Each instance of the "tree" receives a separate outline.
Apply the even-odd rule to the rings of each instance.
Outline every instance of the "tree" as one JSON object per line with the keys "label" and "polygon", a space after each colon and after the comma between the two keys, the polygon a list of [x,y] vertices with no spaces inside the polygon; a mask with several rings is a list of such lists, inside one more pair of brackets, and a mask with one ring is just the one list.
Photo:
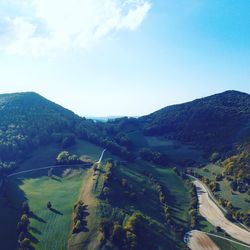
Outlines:
{"label": "tree", "polygon": [[20,232],[19,236],[18,237],[18,241],[19,243],[23,241],[25,238],[25,233],[24,232]]}
{"label": "tree", "polygon": [[100,230],[103,234],[104,239],[109,239],[111,232],[113,226],[111,222],[107,220],[103,220],[100,224]]}
{"label": "tree", "polygon": [[103,191],[103,195],[106,197],[108,197],[110,194],[110,189],[108,187],[104,187],[102,193]]}
{"label": "tree", "polygon": [[27,229],[30,223],[28,216],[25,214],[23,214],[21,218],[21,222],[24,228]]}
{"label": "tree", "polygon": [[59,154],[56,159],[57,161],[57,163],[62,164],[68,163],[69,157],[70,155],[68,151],[63,151],[60,153]]}
{"label": "tree", "polygon": [[29,215],[30,213],[30,208],[27,202],[25,202],[27,201],[23,202],[22,207],[22,213]]}
{"label": "tree", "polygon": [[126,234],[126,241],[127,249],[133,250],[137,249],[137,238],[135,234],[129,231],[127,231]]}
{"label": "tree", "polygon": [[237,191],[238,186],[237,181],[233,180],[232,182],[231,180],[230,187],[231,187],[233,191]]}
{"label": "tree", "polygon": [[31,245],[31,243],[30,239],[26,238],[24,238],[20,243],[20,245],[23,250],[27,250],[30,249]]}
{"label": "tree", "polygon": [[141,231],[140,228],[142,227],[143,221],[143,217],[141,213],[137,212],[136,212],[132,214],[127,221],[125,227],[125,229],[134,233],[140,232]]}
{"label": "tree", "polygon": [[50,201],[48,201],[47,206],[48,209],[51,209],[52,207],[52,205]]}
{"label": "tree", "polygon": [[125,232],[121,225],[117,224],[116,223],[113,227],[113,231],[111,237],[111,241],[116,245],[120,247],[122,247],[124,243],[125,233]]}

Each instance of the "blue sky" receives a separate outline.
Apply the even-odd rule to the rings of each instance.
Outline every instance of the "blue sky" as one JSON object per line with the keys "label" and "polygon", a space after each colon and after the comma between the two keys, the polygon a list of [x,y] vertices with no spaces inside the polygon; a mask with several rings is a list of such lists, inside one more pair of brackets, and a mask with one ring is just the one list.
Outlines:
{"label": "blue sky", "polygon": [[105,116],[110,115],[143,115],[168,105],[187,101],[230,89],[250,92],[250,0],[174,0],[74,0],[70,1],[56,0],[0,0],[0,93],[27,91],[35,91],[81,115]]}

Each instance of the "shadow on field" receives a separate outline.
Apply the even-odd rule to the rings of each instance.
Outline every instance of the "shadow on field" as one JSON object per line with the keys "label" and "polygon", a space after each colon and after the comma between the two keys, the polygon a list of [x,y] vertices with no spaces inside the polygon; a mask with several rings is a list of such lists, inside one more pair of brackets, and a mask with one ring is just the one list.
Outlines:
{"label": "shadow on field", "polygon": [[63,213],[56,209],[52,208],[50,208],[50,212],[51,211],[56,214],[63,216]]}
{"label": "shadow on field", "polygon": [[[27,200],[24,193],[19,186],[23,183],[22,180],[14,179],[9,178],[7,182],[4,187],[4,191],[0,200],[0,219],[2,226],[0,227],[1,243],[1,249],[17,249],[17,236],[16,231],[17,223],[19,222],[20,218],[22,203]],[[4,225],[8,225],[7,227]]]}
{"label": "shadow on field", "polygon": [[32,233],[33,231],[33,233],[41,235],[42,234],[41,231],[38,230],[38,229],[31,226],[29,228]]}
{"label": "shadow on field", "polygon": [[82,224],[83,224],[83,228],[80,230],[83,232],[89,232],[89,229],[87,227],[87,221],[83,221]]}
{"label": "shadow on field", "polygon": [[42,223],[46,223],[46,221],[42,218],[32,212],[31,211],[30,217]]}
{"label": "shadow on field", "polygon": [[50,178],[53,180],[54,180],[58,182],[62,182],[62,180],[56,176],[54,175]]}
{"label": "shadow on field", "polygon": [[206,219],[200,215],[198,214],[197,218],[198,224],[197,226],[199,230],[205,230],[207,227],[206,223],[207,223]]}
{"label": "shadow on field", "polygon": [[88,211],[88,205],[84,205],[84,210],[82,212],[82,218],[83,216],[82,223],[82,227],[81,231],[84,232],[89,232],[89,230],[87,226],[87,217],[88,217],[90,213]]}
{"label": "shadow on field", "polygon": [[199,194],[203,194],[207,192],[204,192],[202,188],[198,187],[196,187],[198,196]]}
{"label": "shadow on field", "polygon": [[28,237],[32,243],[37,244],[39,243],[39,241],[34,235],[29,232],[28,233],[27,235]]}

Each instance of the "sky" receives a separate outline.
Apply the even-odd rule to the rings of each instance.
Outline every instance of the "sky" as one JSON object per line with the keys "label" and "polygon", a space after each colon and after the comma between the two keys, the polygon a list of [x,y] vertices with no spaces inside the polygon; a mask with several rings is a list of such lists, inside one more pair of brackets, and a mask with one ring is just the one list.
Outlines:
{"label": "sky", "polygon": [[122,115],[133,116],[145,115],[166,106],[187,101],[232,89],[250,93],[250,0],[98,0],[0,0],[0,93],[34,91],[82,116],[118,116]]}

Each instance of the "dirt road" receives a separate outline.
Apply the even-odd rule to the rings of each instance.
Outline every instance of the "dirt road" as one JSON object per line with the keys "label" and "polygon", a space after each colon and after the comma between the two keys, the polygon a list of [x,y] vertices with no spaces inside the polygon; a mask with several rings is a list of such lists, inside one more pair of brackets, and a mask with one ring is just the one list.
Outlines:
{"label": "dirt road", "polygon": [[186,242],[188,246],[191,250],[219,250],[219,249],[215,243],[211,240],[207,234],[200,231],[192,230],[194,231],[189,232],[187,236],[186,234]]}
{"label": "dirt road", "polygon": [[218,226],[220,227],[228,233],[231,237],[247,244],[250,245],[250,232],[238,226],[226,219],[224,215],[217,205],[216,204],[210,197],[208,193],[206,188],[202,182],[196,179],[193,182],[197,189],[198,196],[199,202],[199,210],[201,215],[209,222],[216,227]]}
{"label": "dirt road", "polygon": [[[83,201],[84,203],[88,205],[88,212],[89,214],[86,219],[87,219],[87,232],[82,232],[75,235],[72,235],[68,243],[68,249],[71,250],[78,250],[80,249],[93,250],[97,249],[98,246],[100,241],[99,240],[99,234],[100,234],[97,221],[96,220],[96,215],[97,201],[92,191],[94,183],[95,183],[96,177],[93,176],[93,168],[89,169],[85,177],[84,178],[83,183],[84,183],[80,192],[79,199]],[[95,162],[100,166],[105,150],[103,150],[101,155],[99,161]]]}

